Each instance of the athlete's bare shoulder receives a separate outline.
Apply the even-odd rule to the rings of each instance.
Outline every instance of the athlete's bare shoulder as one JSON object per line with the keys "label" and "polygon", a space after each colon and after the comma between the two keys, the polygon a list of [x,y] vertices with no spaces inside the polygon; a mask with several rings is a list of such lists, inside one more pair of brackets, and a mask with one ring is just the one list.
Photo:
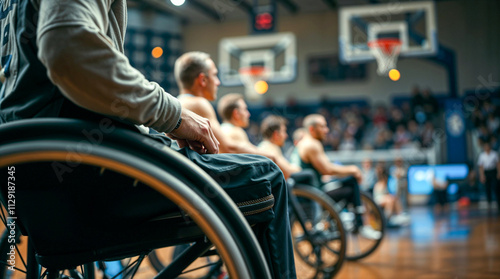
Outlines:
{"label": "athlete's bare shoulder", "polygon": [[215,111],[213,107],[209,101],[202,97],[192,96],[187,96],[179,98],[179,99],[181,103],[181,106],[190,110],[203,117],[210,119],[214,117],[215,113]]}

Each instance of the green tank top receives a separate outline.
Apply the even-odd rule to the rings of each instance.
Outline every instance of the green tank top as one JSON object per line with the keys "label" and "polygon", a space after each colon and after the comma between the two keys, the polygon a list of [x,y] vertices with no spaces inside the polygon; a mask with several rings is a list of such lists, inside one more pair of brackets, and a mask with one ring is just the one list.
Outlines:
{"label": "green tank top", "polygon": [[299,166],[304,170],[310,169],[314,174],[316,176],[316,180],[318,183],[318,185],[313,185],[316,187],[321,188],[323,184],[322,185],[321,179],[322,175],[316,170],[312,164],[303,162],[300,156],[297,148],[294,148],[294,149],[290,156],[290,162],[295,165]]}
{"label": "green tank top", "polygon": [[220,127],[224,129],[225,128],[232,128],[235,126],[231,123],[227,122],[224,122],[220,124]]}

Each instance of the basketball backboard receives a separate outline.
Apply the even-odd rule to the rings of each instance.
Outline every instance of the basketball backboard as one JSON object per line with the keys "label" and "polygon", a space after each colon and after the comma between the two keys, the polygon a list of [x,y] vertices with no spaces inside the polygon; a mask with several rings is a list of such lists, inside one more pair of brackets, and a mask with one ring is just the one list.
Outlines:
{"label": "basketball backboard", "polygon": [[243,68],[258,66],[262,66],[269,70],[266,80],[270,83],[281,83],[290,82],[295,79],[297,70],[296,39],[294,33],[275,33],[266,35],[255,35],[240,37],[225,38],[220,41],[219,48],[219,61],[218,66],[220,79],[223,86],[239,86],[243,85],[239,72]]}
{"label": "basketball backboard", "polygon": [[342,7],[340,10],[339,23],[339,36],[340,60],[345,63],[355,63],[371,61],[376,59],[368,46],[368,42],[381,39],[388,38],[397,39],[401,42],[400,57],[418,57],[436,55],[438,47],[435,8],[434,1],[406,2],[395,1],[388,4],[376,4],[370,5]]}

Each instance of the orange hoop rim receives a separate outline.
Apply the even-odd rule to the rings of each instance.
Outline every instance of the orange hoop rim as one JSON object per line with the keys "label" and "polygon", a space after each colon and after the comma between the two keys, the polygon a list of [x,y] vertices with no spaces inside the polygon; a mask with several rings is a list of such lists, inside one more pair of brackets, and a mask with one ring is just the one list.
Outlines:
{"label": "orange hoop rim", "polygon": [[267,72],[268,70],[266,67],[262,66],[250,66],[248,67],[244,67],[239,69],[239,73],[242,75],[254,76],[262,74]]}
{"label": "orange hoop rim", "polygon": [[400,39],[394,38],[380,38],[382,39],[378,39],[370,41],[367,43],[370,48],[378,47],[380,46],[387,47],[393,45],[401,45],[402,43]]}
{"label": "orange hoop rim", "polygon": [[398,55],[402,44],[401,40],[397,38],[380,38],[382,39],[378,39],[370,41],[367,44],[374,54],[378,52],[379,49],[381,51],[379,52],[385,56]]}

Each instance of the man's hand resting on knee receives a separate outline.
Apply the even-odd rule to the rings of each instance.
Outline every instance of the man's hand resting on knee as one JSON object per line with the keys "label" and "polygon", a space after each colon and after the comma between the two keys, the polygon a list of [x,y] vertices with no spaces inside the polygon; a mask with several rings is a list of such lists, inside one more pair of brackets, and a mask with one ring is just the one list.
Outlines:
{"label": "man's hand resting on knee", "polygon": [[188,146],[193,150],[201,154],[209,153],[210,154],[217,154],[219,151],[219,143],[213,133],[210,123],[208,119],[200,116],[187,109],[183,108],[181,115],[182,121],[179,127],[168,134],[169,137],[176,140],[181,148]]}

